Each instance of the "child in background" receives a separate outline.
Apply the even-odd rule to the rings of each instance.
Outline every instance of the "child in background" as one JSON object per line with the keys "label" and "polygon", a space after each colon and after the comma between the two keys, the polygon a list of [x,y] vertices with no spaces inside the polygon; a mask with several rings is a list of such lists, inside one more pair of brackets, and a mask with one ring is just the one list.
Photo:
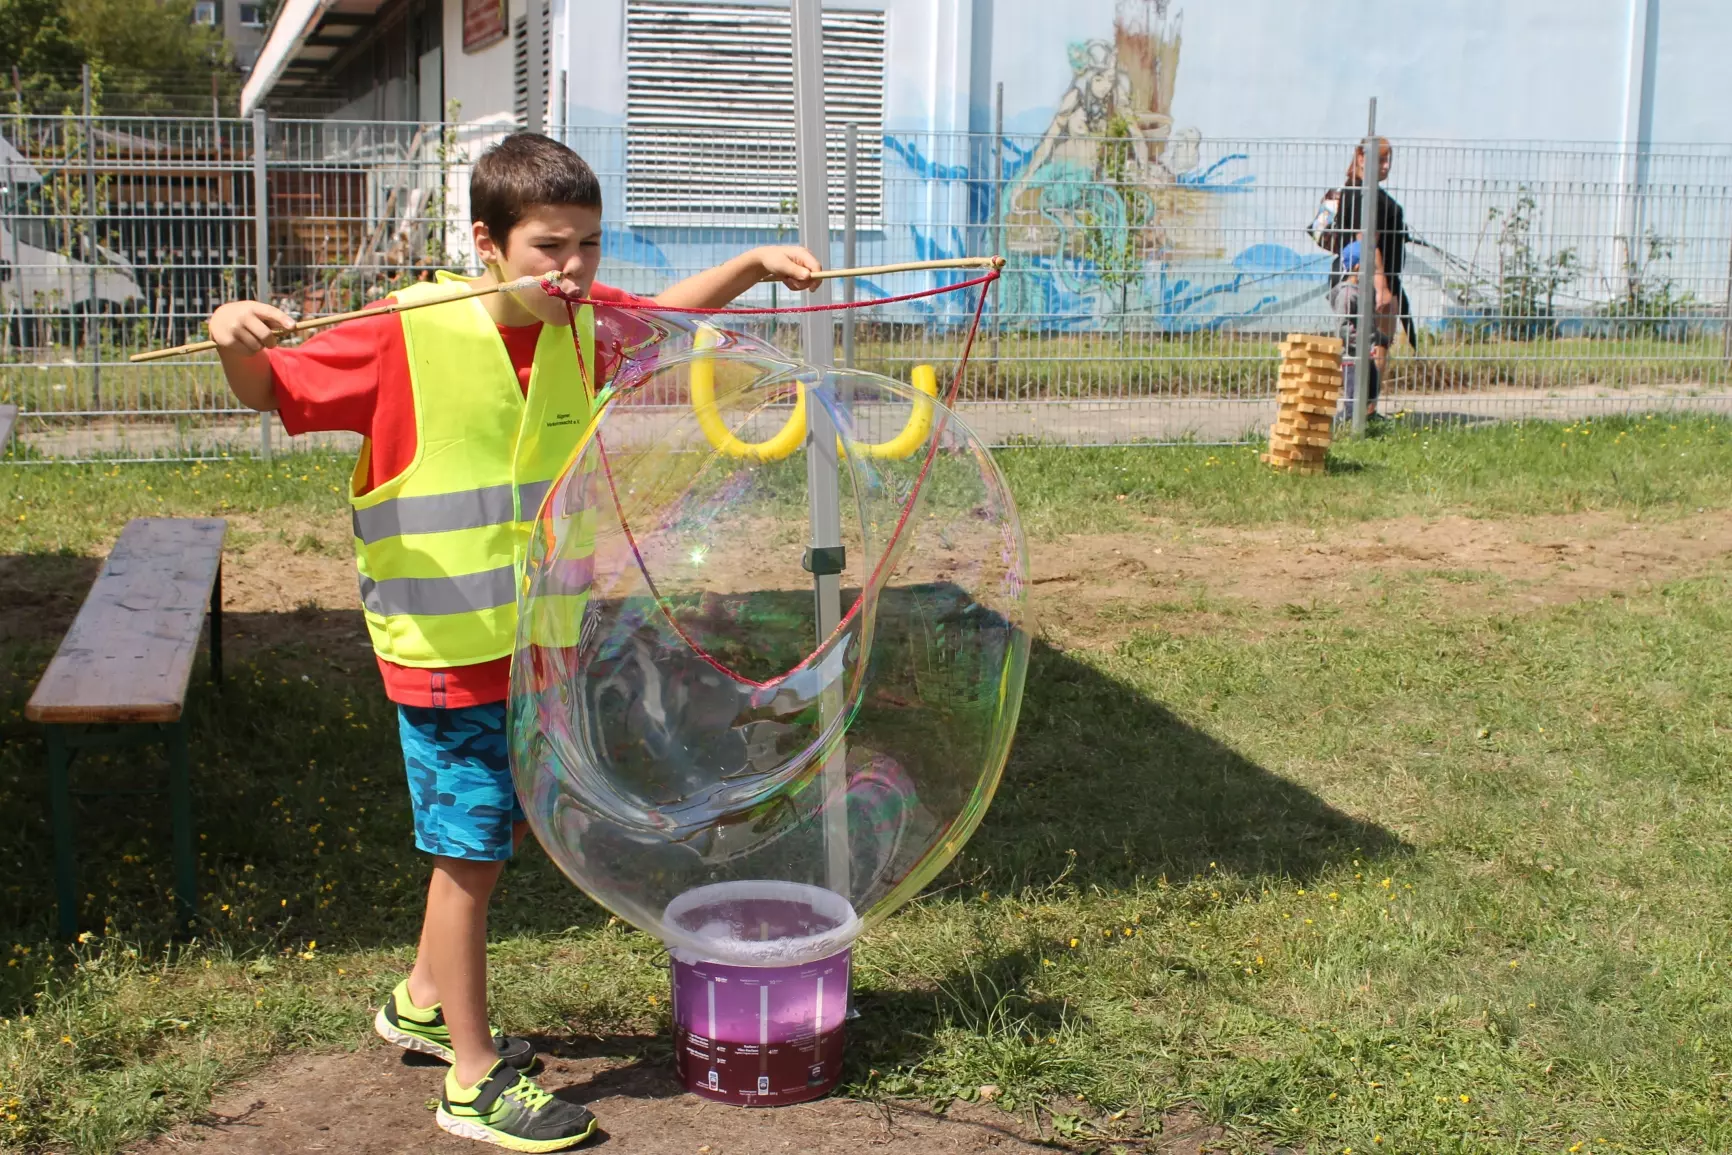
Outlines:
{"label": "child in background", "polygon": [[[208,322],[229,384],[242,404],[279,414],[289,434],[347,430],[365,437],[350,488],[361,597],[387,696],[397,707],[418,847],[434,859],[417,961],[375,1017],[377,1033],[400,1046],[448,1061],[437,1121],[445,1131],[526,1152],[556,1151],[590,1138],[597,1122],[585,1108],[553,1098],[523,1073],[536,1058],[527,1041],[494,1034],[487,1015],[485,946],[488,902],[503,865],[527,831],[509,770],[505,724],[517,584],[529,520],[590,422],[594,390],[594,315],[539,291],[495,294],[346,323],[289,350],[271,348],[292,319],[266,303],[239,300],[219,307]],[[595,282],[601,244],[602,197],[596,176],[576,153],[544,136],[521,132],[488,150],[474,166],[470,194],[474,247],[485,269],[476,287],[558,272],[563,289],[594,300],[628,303],[639,299]],[[663,291],[655,303],[679,307],[720,307],[766,277],[809,291],[820,263],[802,248],[757,248]],[[434,299],[460,278],[440,272],[436,282],[406,286],[394,300]]]}

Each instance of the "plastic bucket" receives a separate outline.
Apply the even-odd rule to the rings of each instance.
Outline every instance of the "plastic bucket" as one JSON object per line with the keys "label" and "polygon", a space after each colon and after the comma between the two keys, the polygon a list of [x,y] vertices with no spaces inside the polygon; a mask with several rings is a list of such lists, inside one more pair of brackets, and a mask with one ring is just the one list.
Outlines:
{"label": "plastic bucket", "polygon": [[[672,951],[672,1011],[677,1072],[687,1090],[713,1100],[747,1106],[786,1105],[827,1095],[840,1080],[850,975],[850,948],[835,949],[838,938],[849,942],[859,923],[847,902],[828,890],[792,883],[742,882],[714,884],[686,893],[669,906],[666,917],[689,929],[712,928],[722,953],[738,958],[741,936],[748,935],[756,957],[776,958],[779,965],[734,965]],[[813,958],[815,948],[829,951]]]}

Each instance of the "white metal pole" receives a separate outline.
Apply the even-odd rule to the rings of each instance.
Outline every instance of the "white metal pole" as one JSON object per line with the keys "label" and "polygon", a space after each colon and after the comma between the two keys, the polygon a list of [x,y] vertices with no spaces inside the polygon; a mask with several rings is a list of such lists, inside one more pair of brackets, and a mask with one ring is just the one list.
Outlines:
{"label": "white metal pole", "polygon": [[[993,254],[1002,258],[1005,253],[1004,205],[1004,141],[1003,104],[1004,86],[1001,80],[995,88],[993,156],[991,174],[991,189]],[[992,299],[991,374],[995,386],[999,369],[999,342],[1001,327],[1001,289],[999,279],[990,284]]]}
{"label": "white metal pole", "polygon": [[[857,123],[849,121],[845,133],[843,267],[850,268],[856,266],[857,220]],[[855,367],[855,322],[852,309],[842,313],[842,364],[849,368]],[[842,290],[844,302],[851,303],[855,300],[856,285],[855,278],[845,278]]]}
{"label": "white metal pole", "polygon": [[[796,154],[799,228],[802,244],[827,267],[831,265],[822,45],[821,0],[792,0]],[[818,398],[809,398],[806,446],[810,539],[809,563],[814,572],[817,640],[828,638],[840,621],[840,577],[826,561],[841,554],[839,471],[836,431],[830,412]],[[829,890],[848,898],[851,887],[846,797],[845,752],[839,742],[824,767],[826,879]],[[828,312],[802,314],[802,344],[805,361],[827,375],[834,360],[834,323]],[[839,690],[825,695],[819,706],[822,723],[827,726],[839,716],[842,707]],[[814,304],[829,302],[829,282],[821,282],[809,300]]]}
{"label": "white metal pole", "polygon": [[1357,437],[1365,432],[1371,375],[1375,370],[1372,354],[1376,324],[1375,269],[1377,238],[1376,223],[1379,198],[1380,152],[1376,135],[1376,98],[1372,97],[1369,106],[1367,135],[1365,139],[1361,186],[1361,228],[1359,274],[1358,330],[1353,397],[1352,431]]}

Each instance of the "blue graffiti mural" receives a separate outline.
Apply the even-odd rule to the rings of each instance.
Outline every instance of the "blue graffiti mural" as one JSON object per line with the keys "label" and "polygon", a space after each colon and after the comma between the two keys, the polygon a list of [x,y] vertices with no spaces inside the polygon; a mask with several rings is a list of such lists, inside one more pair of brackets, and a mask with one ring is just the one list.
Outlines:
{"label": "blue graffiti mural", "polygon": [[[1248,193],[1256,186],[1246,153],[1231,153],[1157,182],[1109,181],[1069,160],[1032,164],[1040,149],[1004,139],[1000,182],[975,179],[968,166],[937,164],[924,155],[916,140],[885,135],[885,156],[897,158],[905,171],[893,175],[937,183],[962,182],[969,188],[967,225],[906,225],[916,260],[940,259],[1003,245],[1007,262],[998,310],[1007,322],[1063,330],[1084,330],[1125,321],[1133,313],[1137,327],[1184,331],[1218,327],[1271,310],[1282,298],[1266,285],[1310,276],[1307,259],[1281,246],[1253,246],[1226,267],[1185,269],[1188,262],[1171,252],[1163,234],[1177,223],[1190,224],[1209,213],[1197,199]],[[973,301],[939,298],[912,304],[913,312],[936,317],[971,314]],[[933,285],[956,283],[963,276],[947,272],[933,275]],[[967,236],[972,230],[980,240],[970,247]]]}
{"label": "blue graffiti mural", "polygon": [[[881,135],[882,201],[873,220],[862,226],[863,262],[937,259],[996,251],[1007,259],[994,306],[1005,325],[1065,331],[1128,329],[1177,332],[1274,325],[1279,314],[1317,306],[1326,293],[1330,257],[1318,251],[1299,251],[1269,239],[1305,222],[1268,223],[1250,153],[1210,146],[1199,130],[1173,120],[1183,18],[1169,0],[1117,0],[1110,38],[1078,40],[1064,46],[1071,75],[1050,106],[1023,112],[1046,120],[1039,136],[959,138],[888,132]],[[744,247],[792,238],[769,217],[756,229],[745,218],[735,227],[610,227],[605,239],[609,259],[659,274],[712,265]],[[973,313],[977,298],[972,293],[943,295],[893,306],[894,315],[960,325]],[[862,297],[955,284],[971,273],[951,270],[858,283]]]}
{"label": "blue graffiti mural", "polygon": [[1176,174],[1176,182],[1183,186],[1220,192],[1239,191],[1249,191],[1255,179],[1251,174],[1244,174],[1225,182],[1214,181],[1215,174],[1235,162],[1250,162],[1248,154],[1232,153],[1215,161],[1201,172],[1185,172]]}
{"label": "blue graffiti mural", "polygon": [[882,139],[884,148],[899,157],[914,176],[921,179],[941,181],[969,180],[969,168],[964,165],[944,165],[925,157],[913,142],[904,142],[887,133]]}
{"label": "blue graffiti mural", "polygon": [[645,269],[666,272],[674,267],[664,250],[641,232],[612,223],[604,223],[602,240],[603,250],[610,260]]}

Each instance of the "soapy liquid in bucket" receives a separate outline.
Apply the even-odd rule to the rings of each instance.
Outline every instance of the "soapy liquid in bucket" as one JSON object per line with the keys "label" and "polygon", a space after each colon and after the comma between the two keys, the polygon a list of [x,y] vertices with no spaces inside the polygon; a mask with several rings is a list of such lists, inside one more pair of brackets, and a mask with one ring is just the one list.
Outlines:
{"label": "soapy liquid in bucket", "polygon": [[840,1079],[850,960],[848,948],[821,958],[800,957],[802,945],[839,927],[845,920],[796,899],[773,897],[723,898],[682,913],[677,921],[704,937],[787,944],[787,965],[731,966],[674,954],[673,1009],[677,1069],[685,1086],[696,1094],[719,1101],[759,1106],[795,1103],[826,1095]]}
{"label": "soapy liquid in bucket", "polygon": [[719,901],[698,908],[680,916],[677,921],[682,928],[711,941],[730,940],[769,943],[804,939],[832,931],[841,925],[842,920],[814,909],[810,904],[793,899],[753,897]]}

